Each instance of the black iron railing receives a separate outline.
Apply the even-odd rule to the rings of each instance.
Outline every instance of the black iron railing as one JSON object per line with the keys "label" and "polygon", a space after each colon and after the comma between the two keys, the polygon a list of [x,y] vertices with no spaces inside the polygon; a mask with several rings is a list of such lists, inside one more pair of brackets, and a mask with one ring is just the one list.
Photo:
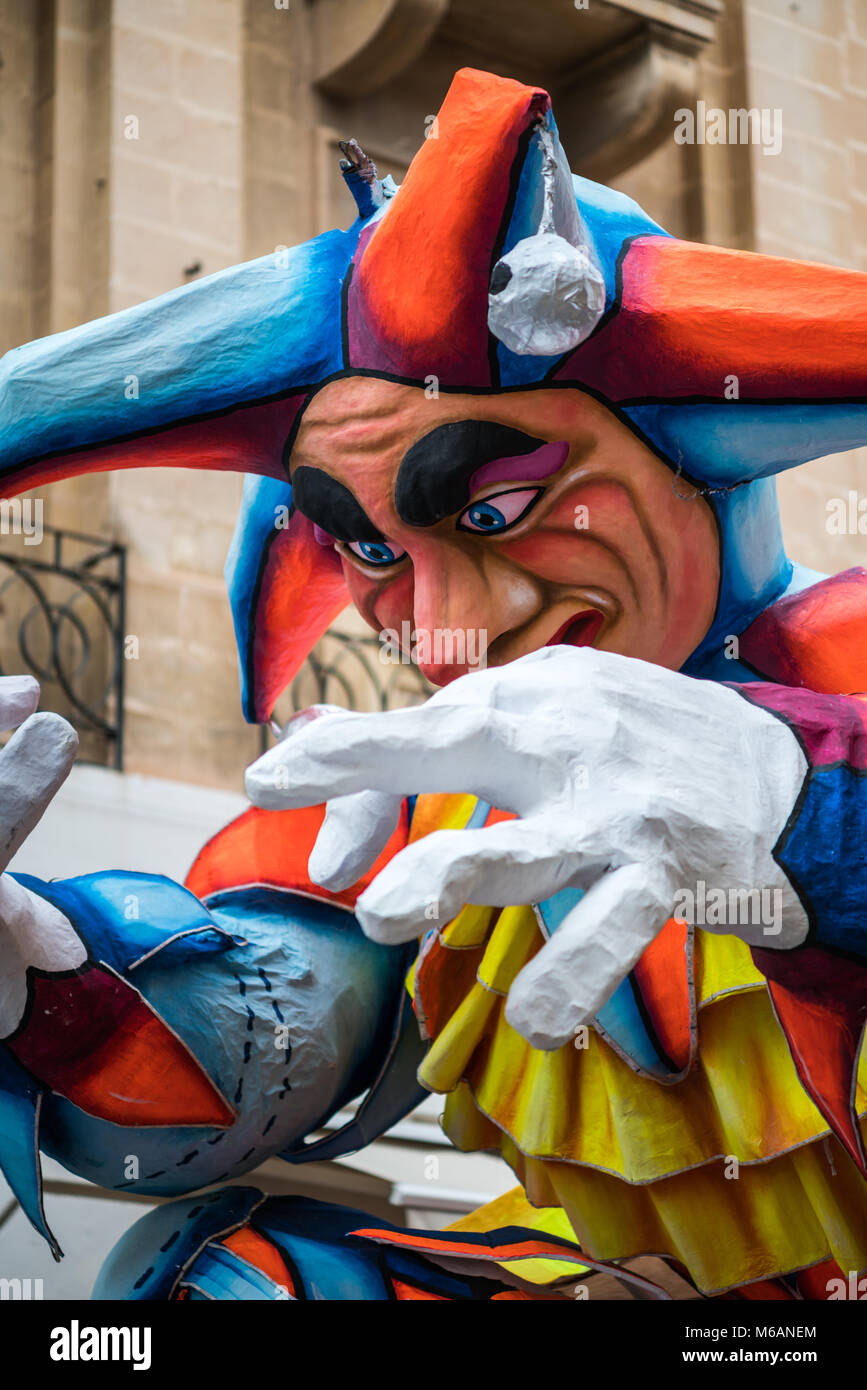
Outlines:
{"label": "black iron railing", "polygon": [[62,713],[79,732],[82,759],[122,769],[125,643],[125,547],[75,532],[45,527],[37,544],[32,536],[0,534],[0,675],[30,673],[39,680],[42,691],[40,707]]}
{"label": "black iron railing", "polygon": [[386,662],[383,658],[383,645],[375,635],[358,635],[331,629],[313,650],[292,684],[290,698],[293,712],[315,703],[333,704],[351,709],[386,710],[419,703],[434,692],[417,666],[408,662]]}
{"label": "black iron railing", "polygon": [[262,725],[261,746],[263,751],[273,744],[276,730],[295,713],[313,704],[330,704],[354,710],[390,710],[420,703],[434,692],[416,664],[384,660],[382,644],[375,634],[365,635],[343,631],[337,627],[328,631],[312,651],[287,692],[277,705],[272,726]]}

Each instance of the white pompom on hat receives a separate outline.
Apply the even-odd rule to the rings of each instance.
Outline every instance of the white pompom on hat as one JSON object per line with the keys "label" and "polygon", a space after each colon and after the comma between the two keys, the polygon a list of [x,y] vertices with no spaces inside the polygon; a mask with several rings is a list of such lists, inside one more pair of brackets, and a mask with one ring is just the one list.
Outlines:
{"label": "white pompom on hat", "polygon": [[[569,352],[586,340],[598,323],[605,309],[605,282],[586,240],[571,188],[564,187],[564,170],[558,159],[551,132],[541,123],[535,132],[543,150],[544,201],[538,232],[518,242],[495,263],[490,281],[488,303],[488,325],[491,332],[512,352],[522,355],[553,356]],[[561,216],[566,208],[570,216]],[[559,230],[557,221],[565,223]]]}

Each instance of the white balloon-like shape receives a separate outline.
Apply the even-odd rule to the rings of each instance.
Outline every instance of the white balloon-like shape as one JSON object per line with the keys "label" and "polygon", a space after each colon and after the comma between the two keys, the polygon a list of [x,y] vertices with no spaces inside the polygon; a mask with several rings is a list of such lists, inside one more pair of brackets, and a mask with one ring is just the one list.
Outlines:
{"label": "white balloon-like shape", "polygon": [[604,312],[605,302],[605,284],[600,271],[584,248],[575,246],[554,232],[541,232],[517,243],[494,267],[489,296],[488,324],[491,332],[512,351],[521,355],[552,356],[571,351],[590,335]]}

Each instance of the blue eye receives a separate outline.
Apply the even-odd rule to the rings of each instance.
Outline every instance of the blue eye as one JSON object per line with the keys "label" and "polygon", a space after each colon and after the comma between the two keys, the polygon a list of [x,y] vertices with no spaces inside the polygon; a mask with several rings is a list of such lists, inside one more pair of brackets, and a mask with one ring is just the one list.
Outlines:
{"label": "blue eye", "polygon": [[470,504],[459,517],[457,524],[458,529],[480,533],[496,533],[508,529],[526,516],[544,489],[538,488],[523,488],[497,494]]}
{"label": "blue eye", "polygon": [[406,552],[402,547],[382,541],[355,541],[348,543],[348,549],[361,558],[368,564],[376,566],[385,566],[393,564],[404,557]]}
{"label": "blue eye", "polygon": [[498,508],[487,502],[481,502],[470,507],[464,515],[465,520],[471,524],[474,529],[492,531],[501,529],[508,524],[504,515]]}

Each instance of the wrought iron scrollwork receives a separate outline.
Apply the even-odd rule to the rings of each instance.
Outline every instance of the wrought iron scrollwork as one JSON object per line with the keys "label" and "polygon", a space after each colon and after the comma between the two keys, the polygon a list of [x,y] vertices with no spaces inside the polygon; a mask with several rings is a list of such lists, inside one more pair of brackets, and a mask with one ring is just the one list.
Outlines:
{"label": "wrought iron scrollwork", "polygon": [[62,713],[78,729],[84,759],[123,768],[123,709],[125,590],[125,547],[78,533],[46,527],[38,551],[5,536],[0,556],[0,675],[32,673],[43,688],[40,707]]}
{"label": "wrought iron scrollwork", "polygon": [[290,699],[293,713],[315,703],[331,704],[353,709],[384,711],[422,702],[434,691],[415,664],[383,661],[383,646],[375,635],[357,635],[332,628],[313,650],[291,686]]}
{"label": "wrought iron scrollwork", "polygon": [[383,711],[419,704],[435,690],[424,677],[417,665],[407,662],[386,661],[383,656],[383,645],[375,635],[352,633],[336,627],[329,630],[312,651],[276,710],[272,726],[262,726],[261,751],[268,749],[282,724],[295,713],[313,704],[327,704],[363,711]]}

